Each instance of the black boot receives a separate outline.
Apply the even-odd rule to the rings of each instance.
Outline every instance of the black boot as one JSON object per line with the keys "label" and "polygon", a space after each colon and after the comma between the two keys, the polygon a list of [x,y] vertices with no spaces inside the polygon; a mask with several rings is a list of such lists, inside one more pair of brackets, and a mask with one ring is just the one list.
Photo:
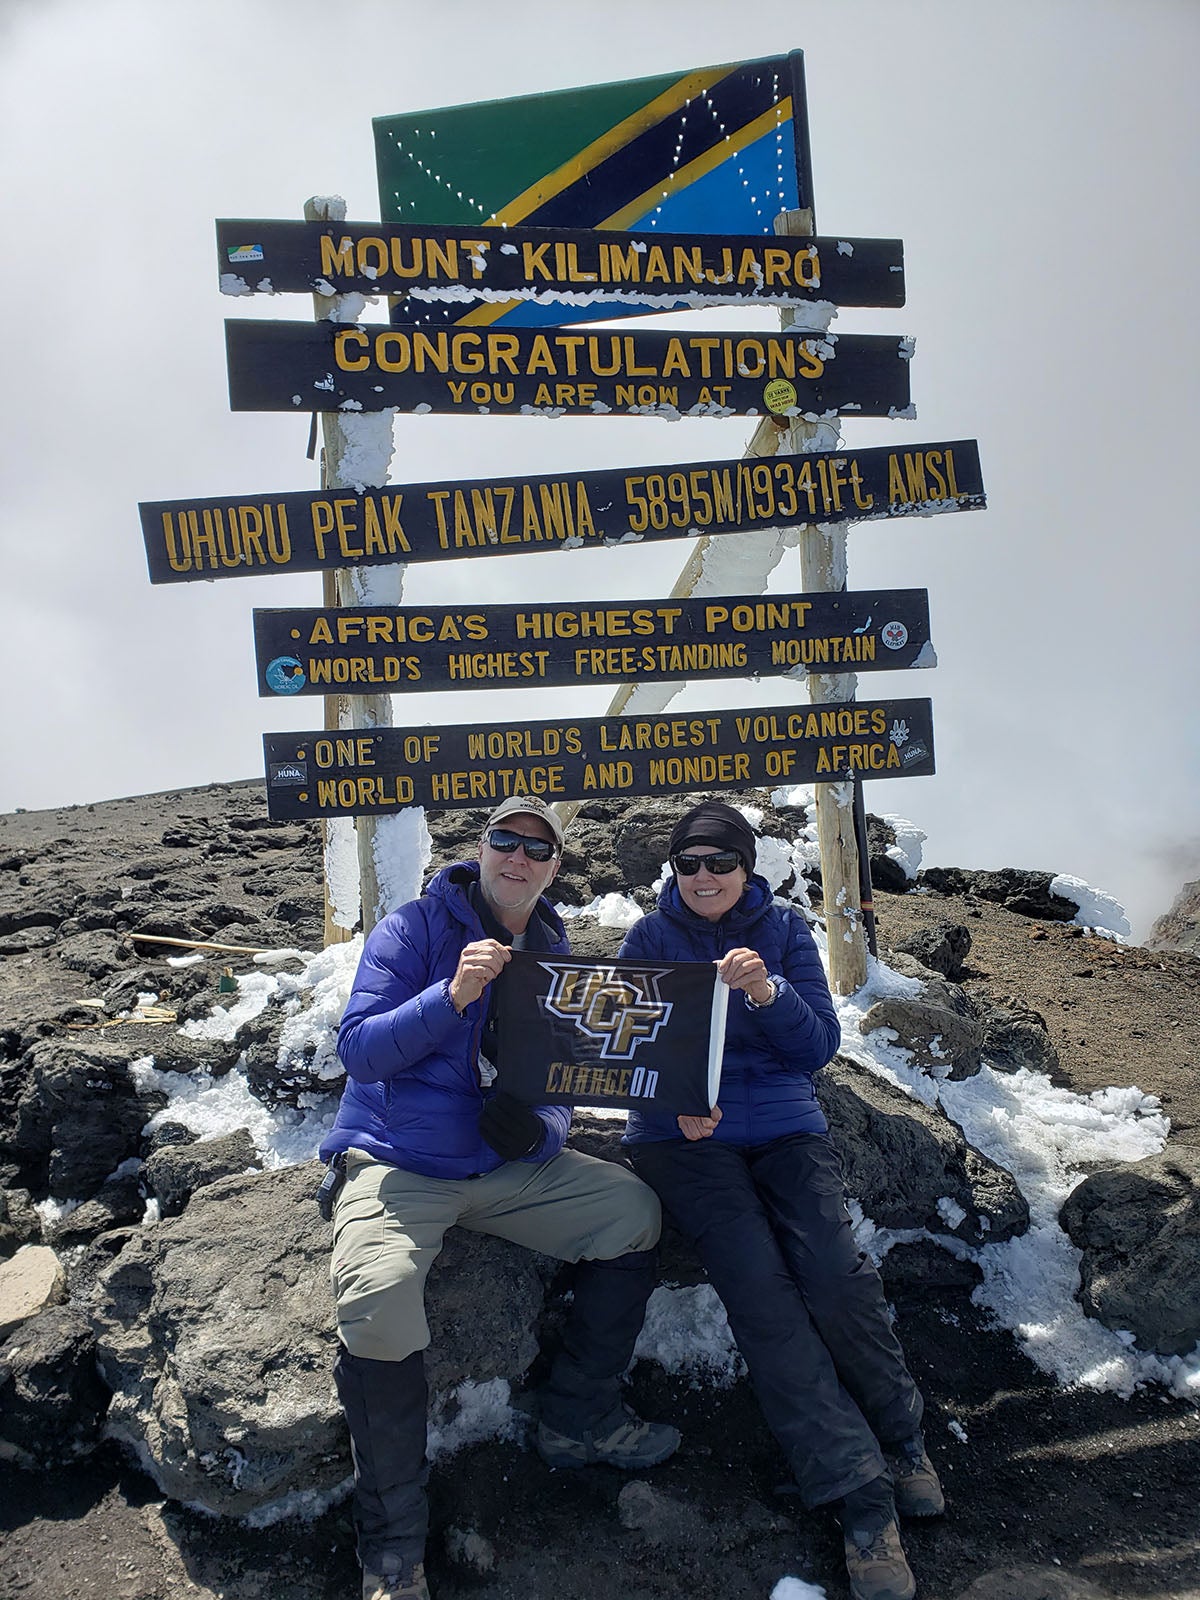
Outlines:
{"label": "black boot", "polygon": [[841,1506],[845,1556],[852,1600],[914,1600],[916,1584],[901,1544],[891,1481],[886,1473],[845,1496]]}
{"label": "black boot", "polygon": [[354,1512],[359,1560],[370,1574],[409,1572],[423,1560],[428,1521],[425,1456],[427,1391],[421,1350],[397,1363],[354,1356],[342,1347],[335,1364],[334,1379],[350,1432],[355,1473]]}
{"label": "black boot", "polygon": [[621,1377],[629,1365],[644,1318],[646,1303],[658,1279],[655,1251],[631,1252],[612,1260],[581,1261],[574,1286],[574,1299],[559,1352],[541,1396],[541,1421],[535,1442],[540,1455],[552,1466],[575,1466],[601,1462],[629,1469],[651,1466],[667,1459],[679,1445],[679,1431],[669,1426],[644,1422],[621,1404]]}

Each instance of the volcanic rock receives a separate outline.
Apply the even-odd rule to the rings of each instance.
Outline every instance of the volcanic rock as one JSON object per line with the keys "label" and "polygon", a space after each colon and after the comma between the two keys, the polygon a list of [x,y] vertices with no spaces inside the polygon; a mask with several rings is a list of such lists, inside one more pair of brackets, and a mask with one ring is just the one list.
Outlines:
{"label": "volcanic rock", "polygon": [[1165,1355],[1188,1354],[1200,1339],[1200,1148],[1173,1143],[1164,1153],[1087,1177],[1069,1194],[1060,1211],[1059,1222],[1082,1253],[1079,1299],[1085,1311],[1109,1328],[1131,1331],[1140,1347]]}
{"label": "volcanic rock", "polygon": [[[131,1235],[110,1266],[99,1274],[89,1300],[101,1374],[114,1393],[107,1431],[129,1445],[166,1494],[210,1511],[241,1515],[269,1506],[302,1505],[311,1491],[324,1495],[344,1484],[351,1470],[343,1423],[330,1376],[336,1343],[329,1280],[330,1229],[321,1219],[314,1198],[322,1168],[311,1164],[222,1179],[194,1194],[182,1215]],[[453,1230],[427,1284],[426,1303],[432,1338],[425,1364],[432,1392],[454,1388],[465,1379],[518,1378],[537,1354],[534,1334],[546,1282],[557,1264],[499,1240]]]}
{"label": "volcanic rock", "polygon": [[44,1311],[20,1327],[0,1348],[0,1456],[27,1468],[55,1468],[89,1452],[97,1443],[110,1397],[95,1368],[95,1337],[85,1317],[72,1306],[59,1306]]}
{"label": "volcanic rock", "polygon": [[1027,1230],[1029,1209],[1011,1174],[968,1145],[960,1129],[938,1108],[927,1107],[839,1054],[815,1079],[817,1094],[845,1168],[847,1190],[876,1224],[890,1228],[924,1228],[935,1234],[952,1234],[970,1244],[1002,1242]]}

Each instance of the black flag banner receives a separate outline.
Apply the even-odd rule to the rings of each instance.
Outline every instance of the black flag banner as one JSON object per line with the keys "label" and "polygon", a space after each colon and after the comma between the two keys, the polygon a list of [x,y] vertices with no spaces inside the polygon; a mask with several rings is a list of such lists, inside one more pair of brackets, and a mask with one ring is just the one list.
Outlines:
{"label": "black flag banner", "polygon": [[710,962],[586,962],[516,950],[497,983],[498,1050],[497,1087],[530,1104],[580,1104],[630,1110],[658,1110],[673,1114],[706,1115],[717,1099],[729,989]]}

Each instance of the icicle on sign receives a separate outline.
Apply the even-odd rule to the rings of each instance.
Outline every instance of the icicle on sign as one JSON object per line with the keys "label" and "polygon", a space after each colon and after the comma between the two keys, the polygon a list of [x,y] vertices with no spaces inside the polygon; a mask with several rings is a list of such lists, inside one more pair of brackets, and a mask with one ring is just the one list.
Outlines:
{"label": "icicle on sign", "polygon": [[[637,232],[773,234],[773,218],[781,211],[812,207],[811,177],[802,53],[704,68],[682,73],[377,118],[374,123],[382,221],[502,227],[513,224]],[[527,327],[646,313],[645,305],[544,306],[522,301],[490,304],[473,309],[400,300],[393,306],[393,321]]]}

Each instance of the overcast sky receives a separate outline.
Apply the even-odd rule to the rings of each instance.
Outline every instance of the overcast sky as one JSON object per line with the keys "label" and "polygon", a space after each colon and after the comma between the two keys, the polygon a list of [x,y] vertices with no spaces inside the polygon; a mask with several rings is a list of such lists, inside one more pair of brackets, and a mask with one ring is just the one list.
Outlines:
{"label": "overcast sky", "polygon": [[[0,0],[0,126],[8,239],[0,608],[3,715],[0,811],[81,803],[261,774],[261,733],[319,722],[319,701],[261,702],[255,692],[250,616],[253,606],[320,604],[319,575],[150,587],[136,514],[137,501],[316,488],[303,416],[228,413],[222,330],[226,315],[311,315],[308,299],[231,301],[216,292],[214,217],[297,217],[307,195],[341,193],[353,219],[378,216],[371,116],[804,50],[819,232],[904,239],[909,303],[901,312],[843,311],[836,331],[914,334],[916,422],[845,421],[847,446],[977,437],[990,501],[988,512],[860,525],[850,533],[850,587],[928,587],[938,669],[860,679],[860,696],[933,696],[939,775],[866,785],[868,809],[910,817],[929,832],[926,862],[1068,871],[1118,895],[1141,933],[1200,865],[1197,603],[1197,138],[1200,9],[1190,0],[1016,0],[990,8],[954,0],[847,0],[815,7],[784,0],[611,0],[606,4],[395,0],[340,6],[282,0]],[[753,426],[745,420],[407,418],[397,421],[393,482],[738,456]],[[634,551],[522,556],[485,563],[490,599],[649,598],[667,593],[683,556],[661,545]],[[406,697],[397,722],[480,721],[561,713],[562,691]],[[420,604],[478,596],[479,565],[412,567],[404,598]],[[679,705],[787,703],[797,686],[768,681],[686,693]],[[775,326],[774,312],[690,313],[691,324]],[[612,689],[571,692],[575,714],[602,714]],[[772,589],[798,589],[798,572],[779,572]]]}

